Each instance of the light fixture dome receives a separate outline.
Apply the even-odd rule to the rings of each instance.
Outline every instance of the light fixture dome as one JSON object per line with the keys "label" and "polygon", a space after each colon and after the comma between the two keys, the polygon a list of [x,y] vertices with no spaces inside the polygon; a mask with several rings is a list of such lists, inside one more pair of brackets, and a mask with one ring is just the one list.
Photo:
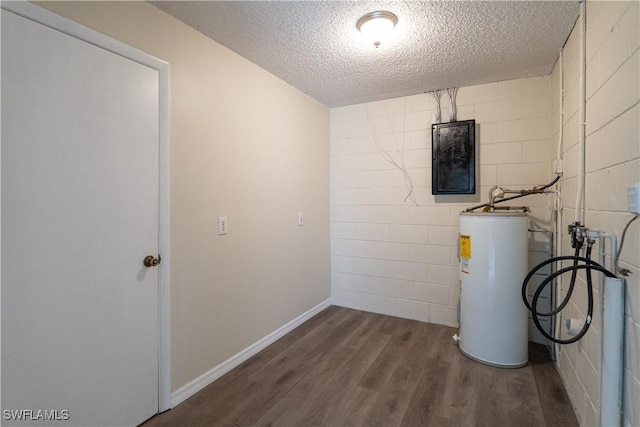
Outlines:
{"label": "light fixture dome", "polygon": [[378,48],[383,40],[394,28],[398,21],[397,16],[391,12],[387,11],[374,11],[362,16],[357,22],[356,27],[361,33],[372,40],[375,47]]}

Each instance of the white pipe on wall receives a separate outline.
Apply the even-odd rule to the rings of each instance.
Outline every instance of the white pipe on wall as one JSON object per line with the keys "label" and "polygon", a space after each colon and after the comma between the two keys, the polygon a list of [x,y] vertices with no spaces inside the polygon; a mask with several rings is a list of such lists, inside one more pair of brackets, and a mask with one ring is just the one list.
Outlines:
{"label": "white pipe on wall", "polygon": [[[562,173],[559,166],[562,166],[563,152],[564,116],[564,59],[563,48],[559,52],[559,71],[560,77],[559,110],[559,134],[557,147],[556,164],[556,174],[561,175]],[[562,223],[561,206],[562,202],[561,195],[558,190],[555,195],[554,206],[554,214],[555,230],[554,234],[555,242],[555,252],[553,256],[562,256]],[[554,290],[554,306],[557,301],[562,301],[561,280],[559,276],[556,280]],[[559,338],[561,331],[560,322],[554,320],[553,326],[554,330],[554,336]],[[554,342],[553,351],[553,357],[557,359],[560,349],[560,345]]]}
{"label": "white pipe on wall", "polygon": [[581,1],[580,6],[581,32],[580,45],[580,102],[579,145],[578,174],[578,185],[575,208],[575,214],[574,221],[583,224],[584,214],[585,173],[585,164],[586,120],[586,1]]}
{"label": "white pipe on wall", "polygon": [[[604,277],[599,292],[601,296],[602,317],[601,334],[602,338],[600,352],[600,425],[604,427],[622,427],[622,417],[624,409],[623,379],[624,353],[624,335],[625,283],[623,278],[611,277]],[[605,244],[605,239],[609,240],[609,271],[615,271],[614,261],[617,257],[618,245],[617,235],[596,230],[592,230],[588,232],[589,238],[599,238],[600,257],[599,261],[600,265],[605,266],[607,256]]]}
{"label": "white pipe on wall", "polygon": [[[559,136],[557,148],[557,153],[556,157],[557,161],[562,161],[563,157],[563,138],[564,116],[564,59],[563,48],[559,52],[559,60],[558,58],[559,66],[560,81],[559,106]],[[559,173],[557,167],[556,169],[556,173]]]}
{"label": "white pipe on wall", "polygon": [[623,366],[624,344],[624,279],[606,277],[604,285],[604,296],[602,337],[601,391],[600,426],[622,426],[623,400]]}

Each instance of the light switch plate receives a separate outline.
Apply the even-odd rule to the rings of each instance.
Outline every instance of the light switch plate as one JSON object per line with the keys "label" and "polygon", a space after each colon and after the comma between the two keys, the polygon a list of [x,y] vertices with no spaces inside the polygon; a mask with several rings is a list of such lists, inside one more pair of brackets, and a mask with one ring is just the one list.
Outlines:
{"label": "light switch plate", "polygon": [[218,217],[218,235],[226,235],[228,226],[227,221],[227,217]]}

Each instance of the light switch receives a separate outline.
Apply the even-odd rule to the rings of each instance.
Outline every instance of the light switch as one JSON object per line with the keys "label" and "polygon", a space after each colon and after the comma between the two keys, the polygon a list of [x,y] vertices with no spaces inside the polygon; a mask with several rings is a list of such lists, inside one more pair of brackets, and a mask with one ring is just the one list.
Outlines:
{"label": "light switch", "polygon": [[226,235],[227,233],[227,217],[218,217],[218,234],[221,235]]}
{"label": "light switch", "polygon": [[298,226],[303,226],[304,224],[304,217],[302,212],[298,212]]}

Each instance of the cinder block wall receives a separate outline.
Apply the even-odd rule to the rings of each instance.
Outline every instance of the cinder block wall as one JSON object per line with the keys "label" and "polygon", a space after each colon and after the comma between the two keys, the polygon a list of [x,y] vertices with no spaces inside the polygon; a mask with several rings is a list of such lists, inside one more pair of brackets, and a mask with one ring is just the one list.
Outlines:
{"label": "cinder block wall", "polygon": [[[590,228],[603,230],[620,236],[625,225],[632,217],[627,210],[626,190],[629,185],[640,181],[640,2],[597,2],[587,1],[586,6],[587,31],[586,48],[587,71],[586,166],[585,224]],[[585,426],[599,425],[600,392],[601,300],[601,286],[598,281],[595,291],[594,319],[590,331],[579,343],[563,346],[558,359],[558,366],[581,424]],[[633,273],[627,278],[625,318],[625,359],[624,378],[625,400],[624,426],[640,426],[640,311],[640,219],[629,227],[619,263]],[[580,24],[577,24],[565,45],[564,85],[565,89],[564,132],[563,223],[563,251],[567,254],[572,251],[565,227],[574,221],[577,182],[579,115]],[[581,280],[575,301],[567,310],[565,317],[584,318],[586,305],[585,286]],[[553,74],[553,80],[559,82],[560,69],[557,64]]]}
{"label": "cinder block wall", "polygon": [[[385,314],[454,326],[458,324],[457,309],[459,294],[457,248],[459,211],[488,200],[488,190],[495,185],[511,188],[527,188],[549,182],[554,177],[551,166],[551,152],[555,153],[555,142],[551,138],[551,76],[507,81],[459,88],[457,98],[458,120],[475,119],[478,162],[477,194],[472,196],[431,196],[431,125],[436,122],[436,103],[430,93],[331,109],[330,175],[332,279],[332,297],[335,304]],[[537,228],[548,228],[551,202],[549,196],[533,196],[526,199],[526,204],[532,208],[531,223]],[[530,233],[531,264],[546,257],[549,249],[549,236]],[[442,122],[448,122],[450,117],[449,97],[442,96]],[[388,161],[386,157],[405,169],[413,184],[413,199],[400,169]]]}

